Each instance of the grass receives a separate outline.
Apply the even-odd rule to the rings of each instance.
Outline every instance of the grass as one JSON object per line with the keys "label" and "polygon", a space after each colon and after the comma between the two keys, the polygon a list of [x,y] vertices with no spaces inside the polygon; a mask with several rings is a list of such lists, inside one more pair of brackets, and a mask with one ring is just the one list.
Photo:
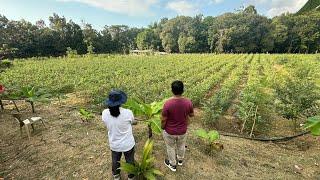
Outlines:
{"label": "grass", "polygon": [[[19,179],[111,179],[111,156],[107,141],[106,130],[98,114],[92,122],[83,124],[75,108],[62,107],[52,104],[47,106],[42,105],[38,115],[44,117],[49,129],[38,126],[32,136],[32,140],[28,141],[25,133],[20,137],[18,125],[9,115],[10,105],[6,107],[6,111],[0,115],[1,128],[0,133],[1,140],[0,177]],[[185,165],[178,168],[177,172],[173,173],[164,166],[165,150],[164,143],[160,135],[155,137],[154,156],[157,157],[156,165],[165,175],[162,179],[252,179],[315,179],[320,177],[320,171],[319,167],[320,159],[318,153],[320,149],[320,139],[308,135],[287,143],[264,143],[222,136],[221,141],[225,148],[222,152],[218,152],[208,155],[205,149],[205,145],[197,138],[192,135],[195,130],[203,126],[200,120],[202,115],[201,110],[197,110],[189,130]],[[136,156],[138,159],[147,137],[147,130],[144,124],[139,124],[133,128],[137,144],[136,149]],[[27,117],[31,116],[29,108],[19,103]],[[295,165],[303,167],[302,171],[296,172]],[[308,147],[303,149],[300,147]]]}

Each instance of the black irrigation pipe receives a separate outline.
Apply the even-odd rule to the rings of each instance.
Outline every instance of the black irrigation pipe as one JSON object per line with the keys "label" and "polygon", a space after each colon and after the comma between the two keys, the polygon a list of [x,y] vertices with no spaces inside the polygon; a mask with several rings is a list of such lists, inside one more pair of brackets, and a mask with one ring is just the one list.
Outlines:
{"label": "black irrigation pipe", "polygon": [[282,137],[276,137],[260,138],[255,138],[257,137],[252,138],[245,136],[234,134],[233,133],[219,132],[221,135],[231,137],[246,139],[250,140],[266,142],[275,142],[288,141],[293,139],[310,133],[310,131],[305,131],[307,132],[302,132],[298,134],[290,136]]}

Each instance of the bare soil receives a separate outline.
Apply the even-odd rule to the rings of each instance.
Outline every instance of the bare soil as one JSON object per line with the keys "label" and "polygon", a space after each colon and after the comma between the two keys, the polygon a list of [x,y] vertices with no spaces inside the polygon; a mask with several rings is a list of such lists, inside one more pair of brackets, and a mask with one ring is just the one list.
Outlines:
{"label": "bare soil", "polygon": [[[109,146],[107,142],[107,132],[101,120],[100,114],[95,119],[88,123],[83,123],[78,114],[77,107],[83,106],[87,101],[67,99],[69,106],[59,106],[57,102],[49,105],[36,105],[37,115],[32,114],[29,106],[25,106],[23,102],[19,102],[18,106],[22,109],[25,118],[35,116],[42,116],[48,128],[44,128],[41,124],[37,124],[29,142],[25,131],[21,137],[18,123],[11,117],[10,112],[13,106],[5,105],[6,110],[0,112],[0,165],[0,178],[11,179],[111,179],[111,159]],[[177,172],[173,173],[164,166],[163,161],[165,157],[165,145],[160,135],[155,136],[154,156],[156,157],[156,166],[166,175],[157,179],[179,180],[204,179],[320,179],[320,138],[308,135],[283,143],[268,143],[222,136],[220,141],[224,146],[224,150],[220,152],[208,149],[207,145],[192,134],[197,129],[203,127],[201,120],[202,112],[197,109],[188,133],[187,151],[184,166],[178,167]],[[147,139],[147,128],[145,124],[141,123],[133,127],[136,141],[136,158],[139,159],[144,144]],[[70,101],[75,102],[72,107]],[[123,173],[123,180],[127,176]]]}

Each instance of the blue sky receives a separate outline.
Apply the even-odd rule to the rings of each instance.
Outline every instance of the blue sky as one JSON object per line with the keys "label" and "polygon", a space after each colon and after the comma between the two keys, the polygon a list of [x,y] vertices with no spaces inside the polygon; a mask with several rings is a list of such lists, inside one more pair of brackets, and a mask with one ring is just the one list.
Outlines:
{"label": "blue sky", "polygon": [[9,19],[17,20],[24,19],[33,23],[40,19],[48,21],[48,17],[54,13],[65,16],[67,19],[71,19],[80,24],[82,20],[93,25],[96,29],[102,29],[104,25],[124,24],[133,27],[142,27],[159,20],[163,17],[174,17],[178,15],[186,15],[193,16],[197,14],[202,14],[206,16],[216,16],[226,12],[232,12],[239,7],[251,4],[255,5],[260,13],[270,17],[278,15],[285,12],[295,12],[305,4],[307,0],[0,0],[0,14],[4,15]]}

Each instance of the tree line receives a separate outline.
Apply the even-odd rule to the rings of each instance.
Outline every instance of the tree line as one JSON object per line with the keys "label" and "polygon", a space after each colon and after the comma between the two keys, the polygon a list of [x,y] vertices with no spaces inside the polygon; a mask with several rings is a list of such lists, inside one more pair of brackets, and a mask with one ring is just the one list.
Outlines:
{"label": "tree line", "polygon": [[316,53],[320,51],[320,11],[313,11],[303,14],[283,14],[271,19],[257,13],[257,11],[254,6],[249,6],[231,13],[226,13],[216,17],[198,15],[193,17],[185,16],[179,16],[170,19],[164,18],[144,28],[129,27],[125,25],[116,25],[106,26],[100,31],[93,28],[92,25],[84,22],[80,25],[56,14],[49,17],[49,23],[48,27],[42,19],[33,24],[24,20],[17,21],[9,20],[3,15],[0,15],[0,59],[7,58],[43,56],[61,56],[66,54],[67,50],[74,50],[77,54],[96,53],[127,53],[132,49],[163,51],[170,53]]}

